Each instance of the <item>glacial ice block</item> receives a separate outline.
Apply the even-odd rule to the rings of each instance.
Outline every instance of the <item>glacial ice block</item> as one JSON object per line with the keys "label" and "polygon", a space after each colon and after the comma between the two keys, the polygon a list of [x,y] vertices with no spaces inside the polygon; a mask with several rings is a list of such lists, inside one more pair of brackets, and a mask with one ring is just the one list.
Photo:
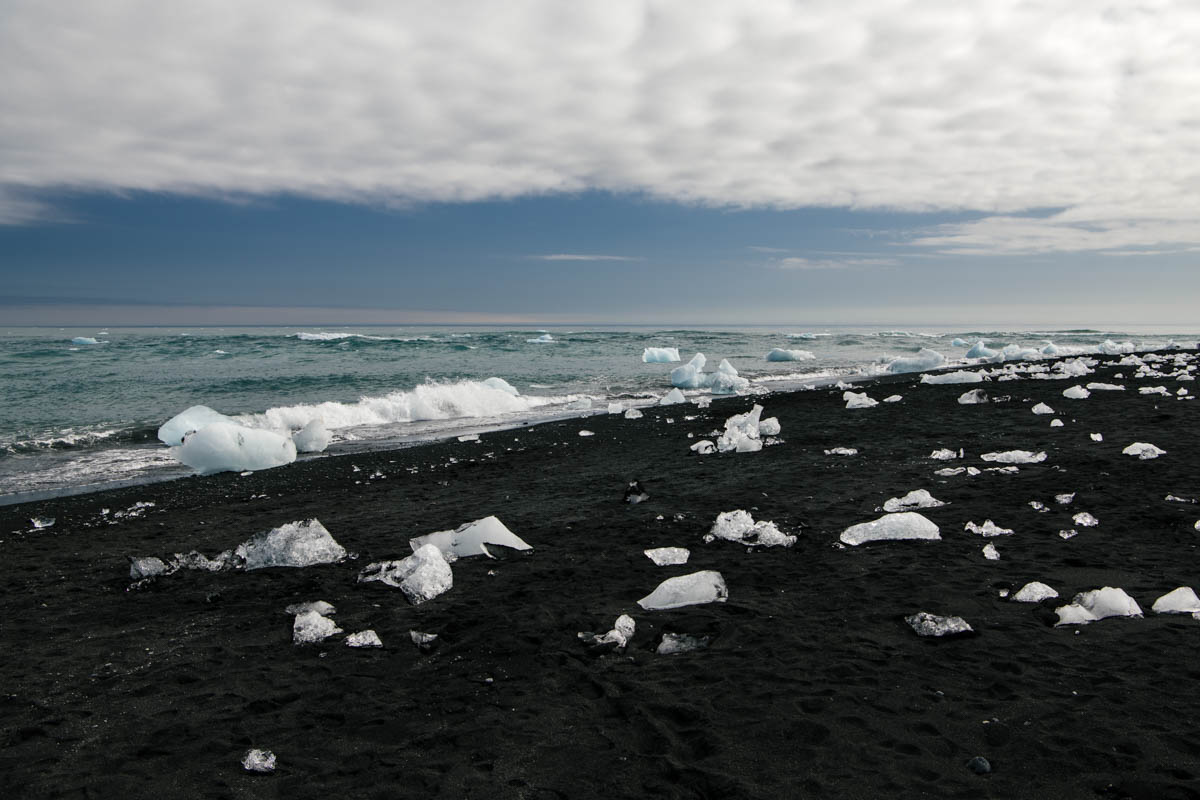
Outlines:
{"label": "glacial ice block", "polygon": [[755,404],[749,412],[732,416],[726,420],[724,432],[716,443],[716,448],[721,452],[753,452],[761,449],[761,415],[763,410],[762,406]]}
{"label": "glacial ice block", "polygon": [[964,405],[975,404],[986,404],[988,401],[987,393],[982,389],[975,389],[964,393],[958,398],[957,402]]}
{"label": "glacial ice block", "polygon": [[966,358],[993,358],[999,354],[999,351],[988,348],[982,340],[978,340],[976,344],[969,349],[965,355]]}
{"label": "glacial ice block", "polygon": [[644,610],[667,610],[692,605],[727,601],[728,593],[724,579],[719,572],[707,570],[665,580],[650,594],[637,601]]}
{"label": "glacial ice block", "polygon": [[347,646],[358,648],[382,648],[383,644],[377,633],[372,628],[347,635],[345,642]]}
{"label": "glacial ice block", "polygon": [[1090,392],[1081,385],[1075,385],[1061,392],[1063,396],[1070,399],[1086,399],[1090,396]]}
{"label": "glacial ice block", "polygon": [[706,358],[703,353],[696,353],[688,363],[674,369],[670,374],[671,385],[678,388],[695,389],[706,387],[710,378],[702,372],[706,362]]}
{"label": "glacial ice block", "polygon": [[814,360],[816,357],[812,352],[800,349],[788,349],[774,348],[766,355],[765,360],[769,362],[778,362],[801,361]]}
{"label": "glacial ice block", "polygon": [[1015,531],[996,525],[991,519],[987,519],[982,525],[977,524],[972,521],[968,521],[964,526],[964,530],[988,538],[1004,535],[1012,535]]}
{"label": "glacial ice block", "polygon": [[843,399],[846,403],[846,409],[869,408],[878,405],[878,401],[871,398],[864,392],[858,393],[846,390],[843,394]]}
{"label": "glacial ice block", "polygon": [[1166,451],[1152,444],[1143,442],[1134,442],[1122,450],[1123,454],[1135,456],[1142,460],[1154,459],[1161,455],[1166,454]]}
{"label": "glacial ice block", "polygon": [[208,474],[225,471],[253,471],[281,466],[295,461],[297,453],[295,444],[291,438],[268,430],[244,427],[230,422],[214,422],[184,437],[182,445],[170,449],[171,454],[181,462],[203,474]]}
{"label": "glacial ice block", "polygon": [[844,530],[840,537],[840,541],[851,546],[857,546],[866,542],[890,540],[941,540],[940,533],[937,525],[919,513],[909,511],[888,514],[874,521],[854,525]]}
{"label": "glacial ice block", "polygon": [[330,433],[325,426],[322,418],[316,417],[311,420],[302,428],[294,434],[292,438],[298,452],[323,452],[328,446],[332,438]]}
{"label": "glacial ice block", "polygon": [[244,560],[244,569],[249,570],[271,567],[303,567],[339,561],[346,557],[346,551],[331,535],[317,519],[295,521],[274,529],[256,534],[236,548],[236,556]]}
{"label": "glacial ice block", "polygon": [[707,382],[711,392],[715,394],[734,394],[749,388],[749,381],[739,375],[737,371],[728,361],[723,359],[720,364],[718,370],[709,377]]}
{"label": "glacial ice block", "polygon": [[185,435],[190,432],[197,431],[210,424],[218,422],[233,423],[230,418],[204,405],[195,405],[174,416],[160,427],[157,434],[160,441],[173,446],[181,444]]}
{"label": "glacial ice block", "polygon": [[889,499],[884,503],[883,508],[886,512],[898,512],[910,510],[914,508],[932,508],[946,505],[943,501],[937,500],[927,490],[920,489],[911,491],[902,497]]}
{"label": "glacial ice block", "polygon": [[1115,616],[1132,617],[1142,617],[1142,611],[1136,601],[1120,588],[1105,587],[1077,594],[1070,605],[1059,607],[1056,611],[1059,618],[1055,626],[1073,624],[1085,624],[1102,619]]}
{"label": "glacial ice block", "polygon": [[662,406],[678,404],[685,402],[685,398],[681,391],[677,388],[673,388],[658,401],[658,405]]}
{"label": "glacial ice block", "polygon": [[458,558],[481,555],[491,556],[485,545],[496,545],[523,551],[533,548],[513,533],[496,516],[490,516],[466,523],[453,530],[439,531],[410,539],[409,544],[414,552],[426,545],[432,544],[440,550],[447,560],[452,562]]}
{"label": "glacial ice block", "polygon": [[1157,599],[1152,606],[1152,610],[1157,613],[1193,613],[1200,612],[1200,599],[1192,588],[1185,586],[1181,586]]}
{"label": "glacial ice block", "polygon": [[381,582],[389,586],[400,588],[410,602],[415,605],[425,602],[449,590],[453,584],[453,575],[450,565],[436,545],[426,543],[405,559],[372,563],[363,568],[358,577],[358,583]]}
{"label": "glacial ice block", "polygon": [[661,347],[645,347],[642,358],[644,363],[660,363],[679,362],[681,359],[677,348]]}
{"label": "glacial ice block", "polygon": [[941,637],[969,633],[973,631],[971,627],[963,618],[956,616],[940,616],[925,612],[919,612],[915,614],[905,617],[905,620],[919,636],[928,637]]}
{"label": "glacial ice block", "polygon": [[246,752],[241,762],[244,769],[249,772],[265,774],[274,773],[277,763],[275,754],[269,750],[255,749],[251,749]]}
{"label": "glacial ice block", "polygon": [[1032,413],[1036,415],[1050,415],[1055,413],[1053,408],[1042,402],[1040,402],[1032,408]]}
{"label": "glacial ice block", "polygon": [[1058,592],[1046,584],[1038,581],[1034,581],[1026,584],[1011,597],[1011,601],[1025,603],[1039,603],[1045,600],[1059,597]]}
{"label": "glacial ice block", "polygon": [[977,371],[956,371],[954,372],[922,375],[920,382],[924,384],[937,385],[960,384],[967,384],[980,383],[984,381],[984,377],[982,373]]}
{"label": "glacial ice block", "polygon": [[745,545],[766,547],[781,546],[786,547],[796,543],[797,536],[782,533],[773,522],[765,521],[755,522],[749,512],[740,510],[719,513],[710,531],[704,538],[707,543],[717,539],[737,542]]}
{"label": "glacial ice block", "polygon": [[661,547],[659,548],[647,549],[643,552],[657,566],[666,566],[686,564],[690,556],[690,552],[688,549],[679,547]]}
{"label": "glacial ice block", "polygon": [[296,615],[293,625],[293,641],[296,645],[316,643],[342,632],[341,628],[331,619],[322,615],[315,611],[306,611]]}
{"label": "glacial ice block", "polygon": [[1012,464],[1022,464],[1039,463],[1045,461],[1047,456],[1045,452],[1040,452],[1034,453],[1030,451],[1016,450],[1011,451],[993,452],[983,454],[980,456],[982,460],[990,462]]}
{"label": "glacial ice block", "polygon": [[161,559],[151,556],[146,557],[130,557],[130,576],[132,580],[139,580],[164,574],[168,571],[168,567]]}
{"label": "glacial ice block", "polygon": [[915,356],[898,358],[889,363],[886,369],[891,373],[901,373],[916,372],[935,368],[944,365],[946,361],[945,356],[934,350],[922,347]]}
{"label": "glacial ice block", "polygon": [[612,629],[601,635],[593,634],[589,632],[579,632],[577,635],[579,639],[594,647],[610,646],[610,649],[623,650],[632,638],[636,629],[636,624],[632,617],[622,614],[616,620]]}

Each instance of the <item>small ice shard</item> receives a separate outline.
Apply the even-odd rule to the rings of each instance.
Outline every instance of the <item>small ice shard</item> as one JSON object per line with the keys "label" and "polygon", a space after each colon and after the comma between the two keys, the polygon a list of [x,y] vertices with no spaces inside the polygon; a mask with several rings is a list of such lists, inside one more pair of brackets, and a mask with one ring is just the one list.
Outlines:
{"label": "small ice shard", "polygon": [[989,543],[982,548],[982,553],[985,559],[990,560],[999,560],[1000,556],[999,552],[993,544]]}
{"label": "small ice shard", "polygon": [[966,472],[966,468],[960,467],[949,467],[936,470],[933,474],[944,477],[949,477],[958,475]]}
{"label": "small ice shard", "polygon": [[824,450],[824,455],[830,455],[853,456],[858,454],[858,450],[855,448],[850,448],[838,446],[833,448]]}
{"label": "small ice shard", "polygon": [[478,441],[480,437],[478,434],[465,434],[457,437],[457,441],[461,443],[466,443],[471,442]]}
{"label": "small ice shard", "polygon": [[159,440],[168,445],[174,446],[182,444],[185,435],[191,432],[197,431],[210,424],[219,422],[228,423],[233,422],[230,418],[206,406],[197,405],[189,408],[171,418],[158,429],[157,436]]}
{"label": "small ice shard", "polygon": [[707,570],[665,580],[650,594],[638,601],[639,606],[646,610],[667,610],[692,605],[727,601],[728,593],[724,579],[719,572]]}
{"label": "small ice shard", "polygon": [[577,433],[581,437],[589,437],[594,436],[594,432],[586,429],[582,429]]}
{"label": "small ice shard", "polygon": [[319,642],[342,631],[333,620],[315,611],[306,611],[296,615],[293,625],[293,642],[297,645]]}
{"label": "small ice shard", "polygon": [[1090,392],[1082,386],[1078,385],[1067,388],[1062,393],[1063,396],[1070,399],[1086,399],[1090,396]]}
{"label": "small ice shard", "polygon": [[436,648],[438,639],[438,635],[433,633],[421,632],[414,630],[410,630],[410,638],[413,644],[422,652],[430,652]]}
{"label": "small ice shard", "polygon": [[1032,413],[1036,415],[1047,415],[1055,413],[1052,407],[1040,402],[1032,408]]}
{"label": "small ice shard", "polygon": [[937,500],[926,489],[913,490],[899,498],[891,498],[884,503],[883,508],[885,512],[897,512],[910,510],[914,508],[932,508],[947,505],[943,501]]}
{"label": "small ice shard", "polygon": [[956,452],[956,451],[946,448],[942,448],[931,452],[928,458],[935,460],[953,460],[961,457],[961,451]]}
{"label": "small ice shard", "polygon": [[679,362],[681,359],[677,348],[661,347],[645,347],[642,358],[644,363],[660,363]]}
{"label": "small ice shard", "polygon": [[139,580],[164,574],[168,571],[168,567],[161,559],[152,556],[146,557],[133,557],[129,557],[130,565],[130,577],[134,580]]}
{"label": "small ice shard", "polygon": [[346,556],[346,551],[315,518],[304,521],[295,521],[274,529],[256,534],[236,548],[236,556],[244,560],[244,569],[249,570],[271,567],[303,567],[340,561]]}
{"label": "small ice shard", "polygon": [[313,611],[323,616],[331,616],[336,614],[336,607],[325,601],[317,601],[296,603],[290,605],[285,608],[285,613],[292,615],[299,615],[311,611]]}
{"label": "small ice shard", "polygon": [[56,518],[52,517],[34,517],[29,519],[34,530],[39,530],[51,527],[55,524]]}
{"label": "small ice shard", "polygon": [[960,617],[954,616],[940,616],[925,612],[918,613],[904,618],[909,625],[919,636],[928,637],[941,637],[969,633],[973,631],[970,625]]}
{"label": "small ice shard", "polygon": [[1055,496],[1055,500],[1057,504],[1066,505],[1072,503],[1075,497],[1075,493],[1063,493]]}
{"label": "small ice shard", "polygon": [[706,636],[695,636],[687,634],[668,633],[664,633],[661,641],[656,651],[660,655],[674,655],[704,649],[709,645],[710,637]]}
{"label": "small ice shard", "polygon": [[1153,459],[1167,452],[1150,443],[1140,442],[1134,442],[1122,450],[1123,454],[1136,456],[1141,460]]}
{"label": "small ice shard", "polygon": [[677,388],[673,388],[658,401],[658,405],[662,406],[682,403],[685,402],[684,394]]}
{"label": "small ice shard", "polygon": [[698,454],[703,455],[710,454],[716,451],[716,446],[711,440],[702,440],[690,446],[690,450]]}
{"label": "small ice shard", "polygon": [[296,459],[296,445],[292,438],[269,430],[245,427],[231,422],[215,422],[184,436],[182,444],[171,448],[170,453],[179,461],[203,474],[210,474],[225,471],[255,471],[289,464]]}
{"label": "small ice shard", "polygon": [[873,407],[878,405],[878,401],[871,398],[864,392],[859,392],[845,391],[843,394],[843,399],[846,403],[846,409],[868,408]]}
{"label": "small ice shard", "polygon": [[631,504],[637,504],[650,499],[650,495],[644,490],[639,481],[635,480],[628,484],[623,497],[624,502]]}
{"label": "small ice shard", "polygon": [[876,520],[851,526],[843,531],[839,538],[842,543],[853,546],[873,541],[898,540],[941,540],[938,526],[918,512],[900,512],[892,514],[888,514]]}
{"label": "small ice shard", "polygon": [[1069,530],[1061,530],[1057,533],[1062,539],[1066,540],[1078,535],[1078,531],[1071,529]]}
{"label": "small ice shard", "polygon": [[1131,617],[1142,617],[1142,611],[1136,601],[1120,588],[1104,587],[1103,588],[1077,594],[1070,605],[1063,606],[1056,609],[1058,619],[1056,626],[1072,624],[1084,624],[1114,616]]}
{"label": "small ice shard", "polygon": [[1088,512],[1079,512],[1072,517],[1075,524],[1081,527],[1093,527],[1099,525],[1098,519]]}
{"label": "small ice shard", "polygon": [[1055,428],[1065,426],[1061,419],[1056,418],[1050,421],[1050,427]]}
{"label": "small ice shard", "polygon": [[1182,586],[1156,599],[1151,609],[1157,613],[1193,613],[1200,612],[1200,599],[1192,588],[1186,586]]}
{"label": "small ice shard", "polygon": [[581,632],[577,634],[578,638],[593,648],[604,650],[623,650],[635,633],[636,623],[630,616],[623,614],[617,618],[612,629],[603,635],[597,635],[590,632]]}
{"label": "small ice shard", "polygon": [[522,551],[531,550],[531,546],[514,534],[494,515],[485,518],[466,523],[453,530],[441,531],[410,539],[409,543],[414,552],[428,544],[434,544],[450,562],[461,557],[483,555],[491,556],[485,545],[497,545]]}
{"label": "small ice shard", "polygon": [[1036,511],[1040,512],[1044,512],[1048,510],[1044,503],[1040,501],[1034,500],[1033,501],[1029,501],[1028,505]]}
{"label": "small ice shard", "polygon": [[372,563],[363,568],[358,577],[359,583],[379,581],[389,586],[400,588],[410,602],[415,605],[425,602],[449,590],[453,584],[453,574],[449,563],[439,548],[434,544],[426,544],[417,548],[412,555],[404,559]]}
{"label": "small ice shard", "polygon": [[241,762],[246,771],[254,773],[266,774],[273,773],[276,768],[276,756],[269,750],[251,749],[246,752]]}
{"label": "small ice shard", "polygon": [[999,589],[998,592],[998,596],[1002,599],[1008,598],[1010,591],[1007,589]]}
{"label": "small ice shard", "polygon": [[975,389],[962,394],[957,401],[960,404],[983,404],[988,402],[988,394],[982,389]]}
{"label": "small ice shard", "polygon": [[885,398],[882,402],[887,403],[894,403],[899,402],[903,399],[901,395],[894,394]]}
{"label": "small ice shard", "polygon": [[921,348],[915,356],[898,358],[889,363],[886,368],[888,372],[897,373],[917,372],[940,367],[946,363],[946,359],[941,353],[927,348]]}
{"label": "small ice shard", "polygon": [[978,468],[972,466],[967,466],[967,474],[970,476],[976,476],[982,473]]}
{"label": "small ice shard", "polygon": [[690,552],[687,548],[673,547],[662,547],[660,548],[648,549],[644,551],[644,554],[651,559],[654,564],[658,566],[665,566],[686,564],[690,556]]}
{"label": "small ice shard", "polygon": [[816,357],[812,352],[800,349],[789,349],[773,348],[765,357],[765,361],[774,362],[801,361],[814,360]]}
{"label": "small ice shard", "polygon": [[380,648],[383,646],[381,639],[373,629],[368,629],[348,635],[345,640],[346,645],[350,647],[361,648],[365,647]]}
{"label": "small ice shard", "polygon": [[993,452],[982,454],[980,458],[984,461],[1011,464],[1018,464],[1039,463],[1045,461],[1047,456],[1045,452],[1040,452],[1034,453],[1029,451],[1019,450],[1010,450],[1012,451]]}
{"label": "small ice shard", "polygon": [[631,408],[626,410],[624,414],[624,418],[629,419],[639,419],[643,417],[643,413],[639,410],[635,408]]}
{"label": "small ice shard", "polygon": [[291,436],[298,452],[323,452],[328,446],[332,438],[331,434],[325,426],[322,418],[316,417]]}
{"label": "small ice shard", "polygon": [[751,546],[771,547],[776,546],[790,546],[796,542],[797,536],[782,533],[773,522],[765,521],[755,522],[749,512],[740,510],[719,513],[710,531],[704,538],[704,542],[711,542],[717,539],[732,541]]}
{"label": "small ice shard", "polygon": [[1058,592],[1051,587],[1041,582],[1035,581],[1027,583],[1010,598],[1015,602],[1030,603],[1039,603],[1045,600],[1059,597]]}
{"label": "small ice shard", "polygon": [[610,402],[607,407],[607,412],[610,414],[622,414],[625,410],[624,405],[619,402]]}
{"label": "small ice shard", "polygon": [[993,537],[1013,534],[1014,530],[1004,528],[996,525],[991,519],[987,519],[981,526],[971,521],[965,524],[964,530],[986,537]]}
{"label": "small ice shard", "polygon": [[1095,442],[1102,442],[1103,438],[1102,434],[1098,433],[1091,433],[1090,436],[1091,440]]}
{"label": "small ice shard", "polygon": [[975,371],[957,371],[948,373],[932,374],[925,374],[921,376],[920,383],[934,385],[967,384],[980,383],[984,381],[984,376],[981,372]]}

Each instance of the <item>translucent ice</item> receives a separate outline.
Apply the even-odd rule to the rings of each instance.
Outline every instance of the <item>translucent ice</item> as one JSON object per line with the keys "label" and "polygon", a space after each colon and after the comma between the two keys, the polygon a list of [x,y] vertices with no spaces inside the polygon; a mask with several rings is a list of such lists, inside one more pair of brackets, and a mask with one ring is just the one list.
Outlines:
{"label": "translucent ice", "polygon": [[897,512],[910,510],[914,508],[930,508],[943,506],[945,503],[935,498],[925,489],[912,490],[902,497],[889,499],[883,504],[883,509],[888,512]]}
{"label": "translucent ice", "polygon": [[1044,403],[1040,402],[1032,408],[1032,413],[1039,415],[1047,415],[1055,413],[1053,408]]}
{"label": "translucent ice", "polygon": [[663,634],[662,639],[655,652],[660,655],[674,655],[698,650],[706,648],[710,641],[710,637],[704,636],[695,636],[687,634],[679,634],[667,632]]}
{"label": "translucent ice", "polygon": [[988,397],[986,392],[981,389],[974,389],[963,394],[958,398],[957,402],[964,405],[971,404],[983,404],[988,402]]}
{"label": "translucent ice", "polygon": [[375,630],[370,629],[347,635],[345,642],[347,646],[358,648],[367,647],[376,648],[380,648],[384,645]]}
{"label": "translucent ice", "polygon": [[1057,598],[1059,596],[1058,592],[1051,587],[1041,582],[1035,581],[1026,584],[1012,596],[1012,600],[1016,602],[1029,603],[1039,603],[1047,599]]}
{"label": "translucent ice", "polygon": [[988,560],[1000,560],[1000,554],[993,544],[989,543],[982,549],[983,557]]}
{"label": "translucent ice", "polygon": [[701,440],[690,446],[690,450],[698,454],[703,455],[711,454],[716,451],[716,446],[711,440]]}
{"label": "translucent ice", "polygon": [[336,614],[336,608],[331,604],[325,601],[319,601],[304,602],[292,604],[285,608],[286,613],[294,616],[310,611],[314,611],[323,616],[331,616]]}
{"label": "translucent ice", "polygon": [[314,611],[306,611],[296,615],[293,625],[293,643],[299,645],[319,642],[342,631],[333,620]]}
{"label": "translucent ice", "polygon": [[860,393],[849,391],[843,392],[843,399],[846,403],[846,409],[869,408],[878,405],[878,401],[871,398],[864,392]]}
{"label": "translucent ice", "polygon": [[298,452],[323,452],[328,446],[331,440],[331,434],[325,426],[322,418],[316,416],[292,436],[293,441]]}
{"label": "translucent ice", "polygon": [[646,363],[660,363],[677,362],[681,360],[678,349],[674,348],[648,347],[644,349],[642,360]]}
{"label": "translucent ice", "polygon": [[940,637],[973,632],[971,626],[959,616],[940,616],[924,612],[905,617],[905,620],[918,635],[929,637]]}
{"label": "translucent ice", "polygon": [[977,371],[956,371],[954,372],[922,375],[920,382],[924,384],[940,385],[955,384],[970,384],[983,382],[984,378],[983,374]]}
{"label": "translucent ice", "polygon": [[882,402],[887,403],[894,403],[899,402],[903,399],[901,395],[894,394],[884,398]]}
{"label": "translucent ice", "polygon": [[1193,613],[1200,612],[1200,599],[1191,587],[1182,586],[1156,599],[1151,609],[1157,613]]}
{"label": "translucent ice", "polygon": [[1135,442],[1123,449],[1122,454],[1137,456],[1141,460],[1153,459],[1168,452],[1150,443],[1140,442]]}
{"label": "translucent ice", "polygon": [[942,353],[923,347],[915,356],[898,358],[887,365],[887,371],[893,373],[901,373],[914,372],[936,368],[945,364],[946,360]]}
{"label": "translucent ice", "polygon": [[824,455],[832,455],[853,456],[858,454],[858,450],[855,448],[850,448],[839,446],[833,448],[824,450]]}
{"label": "translucent ice", "polygon": [[134,580],[140,580],[146,578],[164,574],[169,570],[167,566],[161,559],[151,556],[149,557],[130,557],[130,577]]}
{"label": "translucent ice", "polygon": [[497,545],[523,551],[533,548],[514,534],[494,515],[485,518],[464,524],[453,530],[441,531],[410,539],[410,545],[414,552],[429,544],[435,545],[450,562],[460,557],[483,555],[491,556],[485,545]]}
{"label": "translucent ice", "polygon": [[992,520],[988,519],[981,525],[977,524],[972,521],[967,522],[964,527],[965,530],[985,537],[993,537],[1013,534],[1013,530],[1000,527],[995,524]]}
{"label": "translucent ice", "polygon": [[723,359],[720,364],[718,370],[709,377],[708,385],[712,394],[734,394],[748,389],[749,381],[739,375],[737,371],[728,361]]}
{"label": "translucent ice", "polygon": [[662,566],[679,565],[686,564],[690,556],[690,552],[687,548],[673,547],[660,547],[662,548],[647,549],[643,553],[652,560],[655,565]]}
{"label": "translucent ice", "polygon": [[936,450],[932,451],[928,457],[935,460],[953,460],[961,457],[961,451],[956,451],[946,448]]}
{"label": "translucent ice", "polygon": [[496,377],[490,377],[482,382],[484,386],[503,392],[512,396],[519,396],[518,390],[502,378]]}
{"label": "translucent ice", "polygon": [[650,594],[637,601],[644,610],[666,610],[692,605],[726,601],[728,596],[726,584],[720,573],[715,571],[701,571],[665,580]]}
{"label": "translucent ice", "polygon": [[938,526],[918,512],[901,512],[886,515],[874,521],[858,524],[845,529],[840,536],[840,541],[851,546],[856,546],[866,542],[888,540],[941,540]]}
{"label": "translucent ice", "polygon": [[998,351],[986,347],[984,342],[980,340],[966,352],[965,357],[970,358],[992,358],[998,355]]}
{"label": "translucent ice", "polygon": [[595,646],[612,645],[614,649],[623,650],[635,633],[636,623],[630,616],[622,614],[616,620],[612,629],[601,635],[597,635],[586,632],[581,632],[576,635],[589,644]]}
{"label": "translucent ice", "polygon": [[52,527],[55,524],[56,518],[43,516],[30,518],[30,524],[34,530],[40,530]]}
{"label": "translucent ice", "polygon": [[743,509],[719,513],[710,531],[705,537],[706,543],[718,539],[737,542],[746,545],[767,547],[780,546],[788,547],[795,543],[797,536],[782,533],[773,522],[763,521],[755,522],[749,513]]}
{"label": "translucent ice", "polygon": [[774,348],[765,357],[767,361],[772,362],[800,361],[815,360],[815,355],[811,352],[806,350],[786,349]]}
{"label": "translucent ice", "polygon": [[271,567],[302,567],[339,561],[346,557],[346,552],[316,518],[304,521],[296,521],[268,531],[258,533],[236,548],[236,555],[244,560],[244,569],[249,570]]}
{"label": "translucent ice", "polygon": [[763,408],[759,405],[755,404],[750,411],[743,414],[735,415],[727,419],[725,423],[725,431],[717,441],[716,446],[719,451],[724,452],[734,451],[741,452],[749,452],[761,450],[760,431],[760,421]]}
{"label": "translucent ice", "polygon": [[157,434],[160,441],[172,446],[181,444],[185,435],[190,432],[199,430],[206,426],[215,422],[232,422],[230,418],[206,406],[197,405],[189,408],[173,417],[160,427]]}
{"label": "translucent ice", "polygon": [[1068,388],[1062,392],[1063,396],[1070,399],[1085,399],[1090,396],[1090,392],[1082,386],[1077,385]]}
{"label": "translucent ice", "polygon": [[626,410],[624,414],[624,419],[639,419],[643,417],[643,412],[635,408],[631,408]]}
{"label": "translucent ice", "polygon": [[1087,512],[1079,512],[1072,517],[1075,524],[1081,527],[1094,527],[1099,525],[1099,521],[1091,514]]}
{"label": "translucent ice", "polygon": [[93,337],[86,337],[80,336],[71,338],[71,344],[82,345],[95,345],[100,343],[99,340]]}
{"label": "translucent ice", "polygon": [[662,406],[682,403],[686,402],[684,396],[678,388],[673,388],[658,401],[658,405]]}
{"label": "translucent ice", "polygon": [[260,470],[284,465],[295,461],[297,452],[292,438],[267,430],[246,427],[228,422],[213,422],[184,437],[182,445],[171,448],[170,453],[181,462],[204,474],[226,471]]}
{"label": "translucent ice", "polygon": [[1030,451],[1016,450],[1006,451],[986,453],[981,455],[983,461],[1012,464],[1040,463],[1046,460],[1046,452],[1040,452],[1034,453]]}
{"label": "translucent ice", "polygon": [[673,369],[670,375],[671,383],[674,387],[692,389],[702,388],[708,385],[709,377],[702,372],[706,362],[706,358],[703,353],[696,353],[688,363]]}
{"label": "translucent ice", "polygon": [[1056,611],[1059,618],[1056,625],[1083,624],[1114,616],[1133,617],[1142,617],[1142,612],[1136,601],[1120,588],[1105,587],[1077,594],[1070,605],[1059,607]]}
{"label": "translucent ice", "polygon": [[379,581],[389,586],[400,588],[414,606],[434,598],[453,587],[453,577],[450,565],[436,545],[427,543],[405,559],[372,563],[363,568],[358,577],[359,583]]}
{"label": "translucent ice", "polygon": [[1098,383],[1094,382],[1087,384],[1086,388],[1093,391],[1122,391],[1126,388],[1122,385],[1117,385],[1105,383]]}
{"label": "translucent ice", "polygon": [[276,756],[270,750],[251,749],[246,752],[241,762],[245,770],[256,773],[273,773],[276,767]]}

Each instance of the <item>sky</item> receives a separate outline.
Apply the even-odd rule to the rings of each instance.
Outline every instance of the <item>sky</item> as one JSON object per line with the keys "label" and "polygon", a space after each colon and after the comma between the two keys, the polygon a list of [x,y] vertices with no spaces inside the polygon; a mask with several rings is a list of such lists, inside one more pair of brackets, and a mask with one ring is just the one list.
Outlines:
{"label": "sky", "polygon": [[1200,286],[1200,3],[1151,0],[1110,2],[911,0],[704,2],[475,2],[72,0],[0,0],[0,321],[11,324],[645,323],[649,324],[862,323],[1105,325],[1193,322]]}

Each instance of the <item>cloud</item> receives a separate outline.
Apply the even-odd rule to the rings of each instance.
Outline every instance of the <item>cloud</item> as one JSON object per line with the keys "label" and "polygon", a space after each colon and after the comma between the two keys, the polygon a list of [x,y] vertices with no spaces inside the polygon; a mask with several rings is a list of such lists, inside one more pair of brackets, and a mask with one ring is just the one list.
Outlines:
{"label": "cloud", "polygon": [[[959,2],[931,0],[764,0],[754,3],[696,2],[419,2],[279,0],[162,3],[157,0],[8,0],[0,37],[0,192],[143,190],[231,197],[283,193],[361,203],[456,202],[597,189],[730,208],[830,207],[915,211],[970,210],[987,216],[927,233],[923,246],[964,253],[1144,247],[1200,241],[1193,211],[1200,174],[1200,140],[1194,98],[1200,95],[1200,6],[1190,0],[1074,0]],[[10,223],[46,211],[26,204],[0,203]],[[1013,214],[1056,207],[1068,214],[1029,220]]]}
{"label": "cloud", "polygon": [[785,257],[769,262],[771,267],[784,270],[838,270],[884,268],[900,265],[900,260],[889,258],[847,258],[813,259],[802,257]]}
{"label": "cloud", "polygon": [[569,254],[561,253],[535,256],[533,257],[539,260],[550,261],[636,261],[643,260],[639,258],[613,255],[577,254]]}

